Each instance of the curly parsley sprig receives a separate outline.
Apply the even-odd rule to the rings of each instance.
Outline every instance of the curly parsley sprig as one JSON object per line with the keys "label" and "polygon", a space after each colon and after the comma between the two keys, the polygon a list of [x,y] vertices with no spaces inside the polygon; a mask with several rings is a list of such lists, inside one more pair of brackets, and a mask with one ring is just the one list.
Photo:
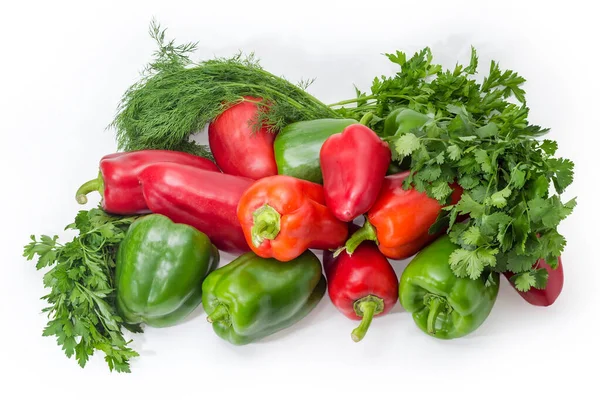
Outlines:
{"label": "curly parsley sprig", "polygon": [[[573,181],[573,161],[555,156],[558,146],[554,140],[540,139],[548,130],[529,123],[524,89],[520,87],[526,80],[511,70],[502,71],[497,62],[492,61],[487,75],[480,84],[475,80],[479,60],[473,48],[468,67],[457,64],[453,70],[443,70],[441,65],[434,64],[431,49],[425,48],[408,60],[404,53],[387,54],[388,59],[401,67],[395,76],[374,78],[370,95],[357,90],[358,98],[343,101],[331,106],[355,104],[354,108],[342,107],[337,112],[348,117],[359,118],[367,113],[376,115],[370,126],[378,132],[382,131],[384,118],[395,108],[406,107],[430,116],[430,120],[419,129],[400,133],[389,139],[395,160],[399,162],[409,156],[411,173],[405,181],[405,188],[412,187],[425,192],[445,205],[452,191],[450,184],[456,182],[465,190],[458,204],[445,206],[444,211],[432,231],[447,225],[450,239],[461,247],[450,255],[450,265],[457,276],[477,279],[486,271],[516,273],[512,278],[518,290],[527,291],[532,287],[544,288],[547,281],[547,270],[535,268],[536,261],[544,258],[554,269],[567,241],[556,229],[577,204],[575,198],[563,203],[560,196]],[[459,216],[468,216],[466,220],[457,221]]]}
{"label": "curly parsley sprig", "polygon": [[130,372],[130,359],[140,355],[129,347],[122,334],[123,327],[133,332],[142,332],[140,325],[125,325],[116,311],[114,300],[114,272],[117,249],[127,230],[136,217],[122,217],[110,216],[97,207],[87,211],[83,210],[78,213],[74,222],[64,229],[76,229],[80,233],[71,241],[62,245],[58,241],[58,236],[41,235],[38,240],[33,234],[29,244],[25,246],[23,256],[30,260],[39,255],[36,266],[38,270],[48,267],[52,267],[43,277],[44,286],[50,288],[50,292],[42,298],[50,304],[42,310],[50,319],[43,332],[43,336],[56,336],[58,344],[62,346],[66,356],[70,358],[74,355],[81,367],[85,366],[89,358],[97,350],[104,352],[106,361],[111,371]]}

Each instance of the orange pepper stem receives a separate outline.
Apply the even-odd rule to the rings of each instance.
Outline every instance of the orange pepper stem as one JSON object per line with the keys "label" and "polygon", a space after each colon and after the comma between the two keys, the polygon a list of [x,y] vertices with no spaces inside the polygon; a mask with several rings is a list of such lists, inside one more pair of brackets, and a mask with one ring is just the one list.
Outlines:
{"label": "orange pepper stem", "polygon": [[252,242],[255,247],[260,246],[265,239],[274,240],[280,232],[280,223],[281,215],[272,207],[266,204],[253,212],[253,225],[251,229]]}
{"label": "orange pepper stem", "polygon": [[350,256],[362,242],[366,240],[370,240],[375,241],[376,244],[380,244],[377,238],[377,233],[375,228],[367,219],[364,225],[353,234],[347,241],[345,245],[345,250]]}

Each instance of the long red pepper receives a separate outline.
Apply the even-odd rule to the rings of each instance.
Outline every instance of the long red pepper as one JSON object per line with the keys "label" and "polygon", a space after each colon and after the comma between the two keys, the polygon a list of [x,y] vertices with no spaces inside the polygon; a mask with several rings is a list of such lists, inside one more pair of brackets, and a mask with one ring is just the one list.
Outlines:
{"label": "long red pepper", "polygon": [[209,124],[208,133],[209,145],[218,166],[227,174],[242,176],[254,179],[259,179],[266,176],[277,175],[277,166],[275,160],[273,144],[276,135],[263,127],[254,133],[252,125],[259,113],[259,102],[263,99],[250,97],[245,97],[243,101],[228,108]]}
{"label": "long red pepper", "polygon": [[366,126],[361,124],[352,124],[344,129],[341,133],[334,134],[325,141],[320,152],[320,164],[323,176],[323,183],[326,203],[336,217],[343,221],[351,221],[369,210],[376,200],[391,160],[391,152],[389,146],[377,136],[377,134]]}
{"label": "long red pepper", "polygon": [[224,174],[183,165],[171,163],[156,163],[144,169],[141,173],[139,178],[147,205],[153,213],[165,215],[175,222],[190,225],[205,233],[220,250],[237,254],[249,251],[242,228],[237,218],[236,212],[239,200],[246,189],[252,185],[254,181],[248,178]]}
{"label": "long red pepper", "polygon": [[561,257],[558,257],[558,265],[556,269],[554,269],[543,259],[539,260],[534,267],[535,269],[540,268],[545,268],[548,272],[548,280],[545,288],[543,289],[532,288],[526,292],[523,292],[516,289],[514,282],[512,282],[511,278],[514,274],[509,271],[503,273],[520,296],[529,303],[536,306],[548,307],[556,301],[562,291],[564,280],[564,275],[562,261]]}
{"label": "long red pepper", "polygon": [[348,224],[337,219],[325,205],[323,189],[319,184],[288,176],[276,175],[258,180],[243,194],[238,207],[238,218],[243,228],[247,243],[256,254],[264,258],[274,258],[280,261],[289,261],[299,256],[309,248],[318,249],[332,249],[341,246],[348,236]]}
{"label": "long red pepper", "polygon": [[219,172],[219,168],[209,159],[182,152],[163,150],[142,150],[136,151],[115,153],[104,156],[100,160],[98,177],[85,183],[77,190],[76,199],[81,204],[86,204],[88,194],[93,191],[98,191],[102,197],[101,207],[108,213],[125,215],[134,214],[142,214],[150,212],[144,199],[139,181],[139,174],[145,167],[158,162],[170,162],[184,165],[188,165],[205,170]]}
{"label": "long red pepper", "polygon": [[354,320],[361,320],[360,325],[352,331],[352,339],[357,342],[363,339],[374,317],[379,317],[389,313],[398,300],[398,278],[387,258],[380,252],[375,244],[371,242],[365,242],[360,245],[351,256],[344,251],[334,258],[333,253],[329,251],[323,252],[323,263],[328,285],[328,294],[334,305],[347,317]]}

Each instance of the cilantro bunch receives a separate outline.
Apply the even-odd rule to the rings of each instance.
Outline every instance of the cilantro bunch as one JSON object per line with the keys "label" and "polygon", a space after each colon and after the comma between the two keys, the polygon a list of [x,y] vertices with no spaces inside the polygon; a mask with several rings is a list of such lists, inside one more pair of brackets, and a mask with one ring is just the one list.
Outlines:
{"label": "cilantro bunch", "polygon": [[[393,151],[393,158],[399,163],[409,158],[411,174],[404,182],[405,188],[413,187],[444,204],[443,212],[431,231],[445,227],[452,241],[461,247],[450,255],[450,264],[455,275],[478,280],[484,273],[512,271],[515,275],[511,278],[519,290],[526,291],[533,287],[541,289],[547,285],[547,270],[534,268],[538,259],[544,259],[555,269],[558,265],[558,258],[567,242],[557,229],[561,221],[568,216],[576,205],[575,198],[563,203],[560,196],[573,181],[573,164],[569,159],[554,157],[559,145],[554,141],[540,138],[549,131],[529,123],[525,95],[522,85],[526,80],[513,71],[501,71],[497,62],[492,61],[487,75],[481,83],[476,80],[478,58],[474,48],[468,66],[456,65],[453,70],[443,70],[441,65],[434,64],[431,49],[425,48],[408,60],[404,53],[387,54],[388,59],[401,67],[395,76],[374,78],[370,95],[357,90],[358,98],[339,102],[334,105],[357,104],[351,108],[342,107],[338,111],[341,115],[358,118],[368,113],[375,114],[371,127],[381,133],[384,119],[395,108],[404,107],[428,115],[430,120],[420,128],[398,134],[388,139]],[[448,206],[452,183],[458,183],[464,190],[460,202]]]}
{"label": "cilantro bunch", "polygon": [[50,288],[50,292],[42,298],[48,302],[49,306],[41,310],[48,315],[49,321],[43,332],[43,336],[55,336],[69,359],[74,355],[80,366],[84,367],[89,358],[97,350],[104,352],[106,361],[111,371],[130,372],[129,360],[139,354],[131,349],[122,334],[122,326],[133,332],[142,332],[140,325],[125,325],[116,311],[114,291],[114,272],[117,249],[127,230],[136,217],[122,217],[110,216],[97,207],[87,211],[80,211],[72,224],[68,225],[65,229],[76,229],[80,233],[71,241],[62,245],[58,241],[58,236],[41,235],[39,239],[32,235],[30,244],[25,246],[23,256],[30,260],[35,256],[39,256],[36,266],[38,270],[48,267],[53,267],[43,276],[44,287]]}

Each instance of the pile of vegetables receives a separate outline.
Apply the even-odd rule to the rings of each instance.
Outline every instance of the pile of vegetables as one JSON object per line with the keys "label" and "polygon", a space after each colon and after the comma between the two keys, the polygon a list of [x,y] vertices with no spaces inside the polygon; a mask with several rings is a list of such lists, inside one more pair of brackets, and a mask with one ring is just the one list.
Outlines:
{"label": "pile of vegetables", "polygon": [[[573,180],[573,162],[556,156],[558,143],[542,138],[549,130],[529,123],[522,77],[493,61],[484,80],[477,80],[478,57],[473,48],[469,65],[447,70],[434,63],[429,47],[409,57],[399,51],[386,57],[399,68],[396,75],[376,77],[369,91],[356,90],[356,97],[327,106],[306,91],[308,82],[297,85],[264,70],[253,56],[192,62],[193,43],[180,45],[165,40],[165,31],[153,22],[150,32],[159,48],[141,79],[125,92],[113,123],[119,146],[116,152],[100,158],[98,176],[82,185],[75,193],[78,202],[85,205],[91,192],[98,191],[102,199],[97,207],[80,211],[69,228],[79,231],[69,243],[60,243],[57,236],[32,236],[23,253],[29,261],[38,255],[36,268],[51,268],[44,276],[49,321],[42,335],[56,337],[68,357],[74,356],[82,367],[97,350],[103,352],[110,369],[129,373],[131,359],[138,356],[123,335],[124,329],[140,334],[145,326],[164,328],[181,323],[200,305],[217,336],[235,345],[247,345],[293,325],[311,312],[326,295],[344,316],[360,322],[350,337],[362,341],[374,318],[386,315],[399,302],[423,332],[435,338],[452,339],[470,335],[484,323],[496,302],[502,275],[528,303],[539,306],[553,305],[561,291],[564,277],[561,257],[567,241],[557,230],[576,205],[575,198],[565,202],[560,198]],[[209,147],[192,142],[191,136],[207,127]],[[389,261],[412,258],[399,277]],[[218,267],[223,251],[238,257],[227,265]]]}

